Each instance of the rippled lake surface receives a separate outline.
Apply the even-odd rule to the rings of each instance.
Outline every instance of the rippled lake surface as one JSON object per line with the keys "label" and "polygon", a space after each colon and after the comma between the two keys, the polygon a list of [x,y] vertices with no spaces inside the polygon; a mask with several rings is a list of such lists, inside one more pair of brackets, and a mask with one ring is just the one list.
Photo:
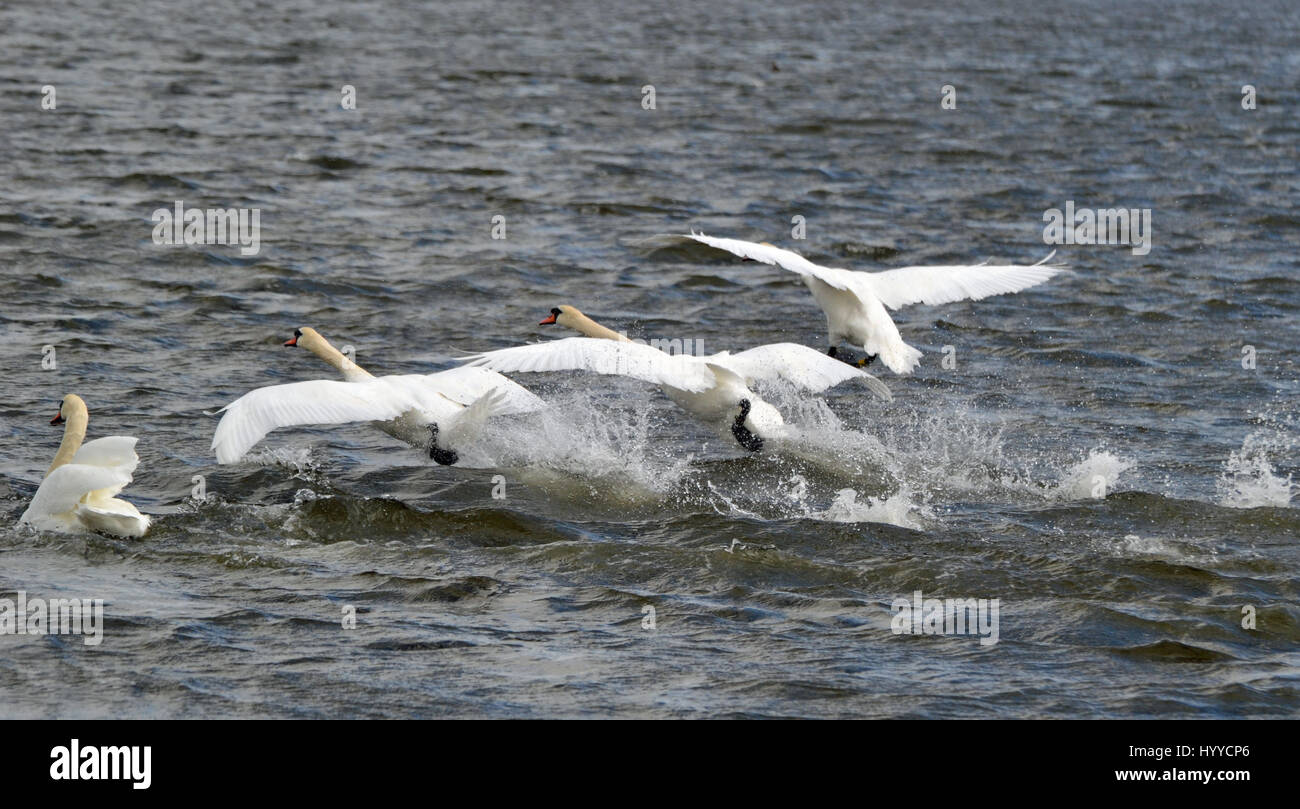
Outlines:
{"label": "rippled lake surface", "polygon": [[[104,598],[104,638],[0,636],[0,716],[15,717],[1277,717],[1300,714],[1300,514],[1292,497],[1300,431],[1300,213],[1300,19],[1290,3],[979,3],[669,3],[641,11],[606,3],[144,3],[107,9],[90,2],[0,7],[0,310],[5,394],[0,402],[0,596]],[[255,387],[332,376],[310,353],[280,347],[297,326],[312,325],[376,374],[440,371],[464,353],[559,336],[537,321],[564,302],[631,336],[696,339],[710,352],[788,340],[826,349],[824,318],[796,275],[696,248],[651,249],[644,238],[689,230],[775,243],[849,269],[1043,258],[1043,212],[1073,200],[1078,207],[1152,209],[1152,251],[1065,244],[1057,254],[1073,271],[1022,294],[896,312],[904,338],[925,353],[914,376],[879,373],[896,397],[888,404],[849,384],[818,397],[768,392],[796,428],[791,440],[750,457],[695,424],[650,385],[567,373],[514,377],[554,405],[536,416],[502,420],[452,468],[363,425],[276,431],[240,463],[219,467],[209,449],[217,409]],[[142,462],[124,496],[156,519],[144,540],[38,533],[16,524],[61,439],[48,420],[66,392],[88,401],[91,436],[135,434]],[[260,209],[261,250],[153,244],[151,212],[175,205]],[[892,602],[927,597],[999,599],[999,637],[894,634]],[[342,108],[342,85],[355,87],[356,110]]]}

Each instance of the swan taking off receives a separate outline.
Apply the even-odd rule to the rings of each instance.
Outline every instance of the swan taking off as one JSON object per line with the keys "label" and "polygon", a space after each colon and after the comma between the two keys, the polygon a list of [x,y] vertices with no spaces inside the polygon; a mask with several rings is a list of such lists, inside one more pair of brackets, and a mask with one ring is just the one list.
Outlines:
{"label": "swan taking off", "polygon": [[540,399],[513,381],[489,369],[460,367],[432,374],[375,377],[351,361],[312,328],[299,328],[284,345],[306,347],[341,373],[345,381],[315,380],[257,388],[218,411],[224,414],[215,431],[212,447],[220,464],[234,463],[272,430],[285,427],[370,421],[387,434],[425,451],[439,464],[454,464],[460,457],[455,447],[475,438],[491,416],[529,412],[544,406]]}
{"label": "swan taking off", "polygon": [[887,388],[876,377],[805,346],[787,343],[765,345],[734,354],[724,352],[704,357],[672,354],[635,342],[591,320],[573,306],[556,307],[542,324],[560,324],[589,335],[474,354],[465,360],[473,367],[483,367],[502,372],[529,372],[583,370],[600,374],[629,376],[660,385],[665,394],[679,406],[723,435],[730,434],[748,452],[760,451],[766,439],[779,435],[785,422],[779,412],[750,389],[752,382],[783,380],[816,393],[851,379],[860,379],[885,400],[893,399]]}
{"label": "swan taking off", "polygon": [[88,424],[88,408],[78,395],[69,394],[61,402],[58,412],[50,424],[65,424],[64,436],[51,465],[20,522],[29,524],[40,530],[67,532],[87,530],[123,537],[142,537],[150,526],[150,518],[140,513],[134,505],[115,496],[130,482],[139,459],[134,450],[137,438],[124,436],[107,436],[83,444]]}
{"label": "swan taking off", "polygon": [[828,326],[828,354],[834,358],[842,340],[861,347],[868,353],[862,365],[879,356],[890,370],[901,375],[911,373],[918,363],[922,352],[905,343],[887,310],[914,304],[940,304],[1017,292],[1042,283],[1066,269],[1063,265],[1047,265],[1055,251],[1035,265],[952,265],[907,267],[876,272],[855,271],[818,266],[794,252],[766,244],[692,234],[666,238],[677,240],[693,240],[747,259],[774,265],[799,274],[825,313]]}

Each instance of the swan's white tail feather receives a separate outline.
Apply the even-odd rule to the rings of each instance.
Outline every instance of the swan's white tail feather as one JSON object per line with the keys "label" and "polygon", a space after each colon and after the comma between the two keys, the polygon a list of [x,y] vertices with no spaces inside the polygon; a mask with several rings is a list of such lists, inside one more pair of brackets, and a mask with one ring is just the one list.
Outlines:
{"label": "swan's white tail feather", "polygon": [[479,397],[457,413],[440,429],[438,444],[445,448],[451,448],[473,440],[482,432],[487,421],[490,417],[506,409],[507,393],[497,388],[493,388]]}
{"label": "swan's white tail feather", "polygon": [[882,362],[893,372],[901,375],[910,374],[919,363],[922,353],[917,349],[905,343],[901,337],[877,347],[868,345],[863,348],[869,352],[877,354]]}

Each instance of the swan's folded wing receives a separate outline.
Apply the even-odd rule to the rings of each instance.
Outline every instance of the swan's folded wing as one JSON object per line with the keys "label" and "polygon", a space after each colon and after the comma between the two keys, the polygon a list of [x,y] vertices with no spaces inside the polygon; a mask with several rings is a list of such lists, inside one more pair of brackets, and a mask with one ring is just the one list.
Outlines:
{"label": "swan's folded wing", "polygon": [[77,505],[77,518],[83,525],[93,530],[124,537],[141,537],[146,533],[152,521],[150,517],[141,513],[134,505],[124,500],[105,497],[87,501]]}
{"label": "swan's folded wing", "polygon": [[491,415],[505,415],[532,412],[545,406],[542,400],[522,386],[497,372],[484,367],[464,365],[426,376],[428,383],[436,386],[445,397],[467,408],[491,391],[496,393]]}
{"label": "swan's folded wing", "polygon": [[712,372],[696,358],[682,355],[671,355],[644,344],[583,337],[574,337],[486,352],[467,357],[466,362],[472,366],[479,366],[503,373],[583,370],[599,374],[628,376],[693,392],[700,392],[710,389],[716,384]]}
{"label": "swan's folded wing", "polygon": [[41,484],[20,521],[25,522],[38,522],[43,518],[71,511],[84,496],[90,493],[105,490],[106,496],[111,497],[132,481],[129,473],[116,468],[70,463],[57,468],[47,475]]}
{"label": "swan's folded wing", "polygon": [[271,386],[255,389],[219,411],[224,414],[215,431],[212,447],[220,464],[234,463],[271,431],[281,427],[390,420],[411,409],[420,409],[420,402],[400,385],[392,384],[392,376],[369,381],[355,382],[316,380]]}
{"label": "swan's folded wing", "polygon": [[956,265],[907,267],[878,272],[858,274],[871,291],[888,307],[895,309],[912,304],[941,304],[964,300],[978,300],[989,296],[1017,292],[1044,282],[1067,269],[1064,265],[1050,265],[1046,263],[1055,252],[1034,265]]}
{"label": "swan's folded wing", "polygon": [[134,471],[139,461],[135,448],[138,438],[126,436],[106,436],[84,443],[69,462],[76,464],[115,468],[129,475]]}
{"label": "swan's folded wing", "polygon": [[693,240],[744,258],[780,267],[804,276],[810,276],[823,281],[834,288],[859,293],[859,277],[863,274],[848,270],[824,267],[815,264],[797,253],[768,244],[725,238],[715,238],[693,232],[678,238]]}
{"label": "swan's folded wing", "polygon": [[849,380],[860,379],[875,393],[887,401],[892,400],[892,395],[884,383],[870,373],[804,345],[789,343],[779,343],[760,346],[717,360],[748,379],[767,381],[784,380],[812,391],[819,392]]}

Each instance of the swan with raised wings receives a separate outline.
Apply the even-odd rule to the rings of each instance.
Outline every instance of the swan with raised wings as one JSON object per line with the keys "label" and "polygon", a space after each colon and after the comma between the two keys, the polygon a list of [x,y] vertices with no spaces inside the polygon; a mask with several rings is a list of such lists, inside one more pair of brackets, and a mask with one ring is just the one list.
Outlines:
{"label": "swan with raised wings", "polygon": [[[865,365],[878,356],[890,370],[901,375],[911,373],[918,363],[922,352],[904,342],[887,309],[896,309],[913,304],[940,304],[1017,292],[1044,282],[1066,269],[1063,265],[1047,265],[1055,251],[1034,265],[947,265],[906,267],[876,272],[866,272],[818,266],[795,252],[768,244],[708,236],[692,232],[688,235],[662,237],[677,240],[693,240],[747,259],[781,267],[800,275],[825,313],[828,329],[828,355],[836,358],[841,341],[862,347],[867,356],[855,364]],[[853,364],[853,358],[840,357]]]}
{"label": "swan with raised wings", "polygon": [[50,424],[65,424],[63,439],[43,480],[20,521],[41,530],[64,532],[86,530],[124,537],[142,537],[152,521],[131,503],[116,497],[130,481],[139,459],[135,451],[136,437],[107,436],[84,443],[89,417],[85,402],[76,394],[68,394],[60,403],[58,412]]}
{"label": "swan with raised wings", "polygon": [[437,373],[374,377],[340,352],[315,330],[303,326],[283,345],[305,347],[340,372],[344,381],[314,380],[257,388],[218,411],[222,415],[211,444],[220,464],[234,463],[272,430],[284,427],[369,421],[382,431],[428,453],[438,464],[455,464],[460,456],[456,448],[480,433],[489,417],[534,411],[544,405],[539,398],[508,378],[484,368],[457,367]]}
{"label": "swan with raised wings", "polygon": [[624,375],[657,384],[677,405],[723,435],[730,434],[746,451],[755,452],[783,431],[785,421],[777,409],[757,395],[750,387],[755,381],[785,381],[816,393],[851,379],[860,379],[874,392],[886,400],[893,399],[886,386],[870,374],[801,345],[786,343],[764,345],[734,354],[725,352],[703,357],[670,354],[632,340],[595,322],[572,306],[556,307],[542,324],[560,324],[587,335],[479,353],[466,358],[471,367],[483,367],[504,373],[579,370],[609,375]]}

